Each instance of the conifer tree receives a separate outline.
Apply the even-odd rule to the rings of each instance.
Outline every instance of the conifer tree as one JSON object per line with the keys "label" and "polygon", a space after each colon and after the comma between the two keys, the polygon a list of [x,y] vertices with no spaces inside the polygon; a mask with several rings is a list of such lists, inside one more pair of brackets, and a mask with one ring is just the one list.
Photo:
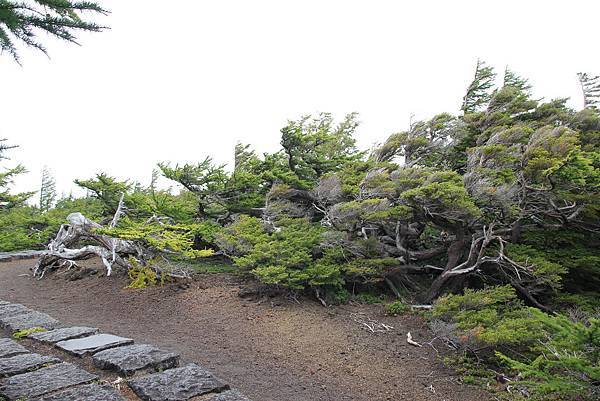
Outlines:
{"label": "conifer tree", "polygon": [[504,87],[513,87],[518,89],[524,92],[529,92],[532,87],[526,78],[523,78],[515,73],[511,70],[507,66],[504,73],[503,84]]}
{"label": "conifer tree", "polygon": [[586,73],[578,73],[578,78],[580,83],[583,94],[584,104],[584,109],[591,108],[597,109],[600,108],[600,76],[589,75]]}
{"label": "conifer tree", "polygon": [[463,104],[461,109],[465,114],[477,111],[482,106],[486,104],[490,100],[492,95],[491,90],[493,88],[496,75],[492,67],[487,66],[484,61],[478,60],[477,62],[474,79],[469,86],[463,100]]}
{"label": "conifer tree", "polygon": [[50,210],[54,205],[56,200],[57,194],[56,196],[55,180],[48,168],[45,166],[42,171],[42,178],[40,192],[40,208],[43,212]]}
{"label": "conifer tree", "polygon": [[[11,194],[8,187],[12,184],[15,177],[26,172],[25,168],[21,165],[17,165],[16,167],[2,170],[0,172],[0,210],[5,209],[9,209],[24,203],[33,193],[25,193]],[[5,143],[6,139],[0,139],[0,160],[7,159],[4,155],[5,151],[18,147],[14,145],[8,145]]]}
{"label": "conifer tree", "polygon": [[63,40],[77,44],[75,32],[80,31],[88,31],[97,32],[106,28],[81,17],[86,12],[104,14],[108,12],[95,2],[87,1],[57,0],[0,0],[0,50],[5,51],[12,55],[15,60],[19,63],[19,57],[15,41],[20,41],[47,54],[47,49],[36,37],[41,33],[45,33]]}

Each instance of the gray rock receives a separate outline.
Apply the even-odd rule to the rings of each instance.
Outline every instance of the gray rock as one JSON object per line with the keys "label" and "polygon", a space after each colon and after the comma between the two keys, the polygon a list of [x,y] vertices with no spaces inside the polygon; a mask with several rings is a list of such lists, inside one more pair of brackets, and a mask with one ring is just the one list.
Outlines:
{"label": "gray rock", "polygon": [[80,386],[54,394],[37,398],[31,401],[125,401],[125,400],[116,389],[106,385],[102,386],[97,384],[91,384]]}
{"label": "gray rock", "polygon": [[14,356],[20,354],[29,353],[29,351],[21,345],[10,339],[0,338],[0,358],[6,358]]}
{"label": "gray rock", "polygon": [[22,354],[7,358],[0,359],[0,378],[7,377],[23,373],[43,367],[45,365],[62,362],[60,360],[54,357],[43,356],[35,353],[30,354]]}
{"label": "gray rock", "polygon": [[184,367],[172,369],[163,372],[150,375],[142,378],[131,380],[128,383],[132,390],[144,401],[184,401],[194,397],[213,392],[221,392],[229,389],[228,385],[215,378],[212,374],[199,366],[195,364],[190,364]]}
{"label": "gray rock", "polygon": [[80,356],[88,354],[93,354],[97,352],[116,347],[125,345],[129,345],[133,343],[132,339],[117,336],[110,334],[97,334],[87,337],[68,340],[59,342],[55,344],[58,348],[75,355]]}
{"label": "gray rock", "polygon": [[124,375],[130,375],[140,370],[146,370],[151,369],[156,371],[170,369],[178,366],[179,355],[174,353],[164,351],[147,344],[134,344],[136,345],[123,346],[102,351],[94,354],[93,359],[95,366],[102,369],[114,370]]}
{"label": "gray rock", "polygon": [[0,319],[16,316],[21,314],[30,313],[34,311],[20,304],[16,304],[8,303],[0,306]]}
{"label": "gray rock", "polygon": [[214,396],[207,399],[206,401],[251,401],[251,400],[243,395],[239,392],[235,390],[229,390],[231,391],[227,391],[214,395]]}
{"label": "gray rock", "polygon": [[12,332],[15,332],[21,330],[25,330],[38,327],[48,329],[53,329],[60,326],[60,322],[47,314],[35,311],[31,311],[31,312],[8,317],[0,318],[0,327],[4,328]]}
{"label": "gray rock", "polygon": [[91,374],[68,363],[61,363],[40,369],[36,371],[22,374],[0,380],[0,394],[7,398],[11,401],[36,397],[81,384],[86,384],[98,379],[98,376]]}
{"label": "gray rock", "polygon": [[49,343],[53,344],[58,342],[89,336],[95,334],[97,334],[99,330],[97,328],[83,327],[70,327],[66,328],[61,328],[53,330],[42,332],[38,332],[32,333],[27,336],[28,338],[42,342]]}

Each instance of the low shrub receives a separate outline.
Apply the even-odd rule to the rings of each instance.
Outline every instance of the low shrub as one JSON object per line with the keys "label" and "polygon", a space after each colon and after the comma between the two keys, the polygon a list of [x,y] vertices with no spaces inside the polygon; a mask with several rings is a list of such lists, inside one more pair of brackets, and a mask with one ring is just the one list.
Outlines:
{"label": "low shrub", "polygon": [[528,387],[533,395],[539,399],[565,400],[596,400],[600,395],[600,319],[592,318],[584,321],[574,321],[561,314],[550,315],[535,308],[527,307],[518,299],[514,290],[509,286],[499,286],[478,290],[467,290],[461,295],[448,295],[438,299],[432,312],[432,317],[446,323],[446,327],[451,327],[451,341],[464,346],[465,356],[475,356],[490,365],[503,366],[509,370],[516,384]]}
{"label": "low shrub", "polygon": [[411,311],[411,307],[402,301],[400,300],[399,300],[385,305],[385,311],[387,315],[394,316],[405,314],[410,312]]}

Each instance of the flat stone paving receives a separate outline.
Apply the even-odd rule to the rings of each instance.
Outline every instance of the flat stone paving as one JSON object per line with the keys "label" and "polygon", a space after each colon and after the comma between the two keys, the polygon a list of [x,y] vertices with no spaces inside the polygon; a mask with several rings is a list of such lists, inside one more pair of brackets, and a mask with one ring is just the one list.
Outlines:
{"label": "flat stone paving", "polygon": [[144,401],[185,401],[191,398],[210,393],[219,393],[223,391],[229,390],[229,386],[216,378],[208,371],[195,364],[186,365],[188,366],[168,370],[161,373],[157,373],[138,379],[130,380],[129,385],[134,392]]}
{"label": "flat stone paving", "polygon": [[11,357],[15,355],[27,353],[29,352],[27,349],[16,342],[10,339],[0,338],[0,358],[4,358]]}
{"label": "flat stone paving", "polygon": [[86,385],[80,386],[54,394],[33,399],[32,401],[125,401],[118,391],[112,387],[107,385],[90,384]]}
{"label": "flat stone paving", "polygon": [[4,395],[9,401],[27,399],[40,396],[51,392],[68,388],[81,384],[86,384],[98,379],[99,377],[89,373],[69,363],[61,363],[30,372],[14,376],[0,380],[0,394]]}
{"label": "flat stone paving", "polygon": [[0,378],[3,378],[27,372],[44,366],[50,364],[58,363],[62,362],[58,358],[45,356],[35,353],[29,353],[27,354],[21,354],[8,358],[4,358],[0,359]]}
{"label": "flat stone paving", "polygon": [[[54,345],[61,350],[83,357],[90,357],[97,368],[116,371],[125,376],[136,374],[140,377],[129,380],[127,385],[144,401],[186,401],[198,396],[207,401],[251,401],[236,390],[230,390],[229,385],[214,377],[212,373],[195,364],[190,364],[178,369],[179,355],[171,352],[164,351],[147,344],[134,344],[132,339],[106,334],[98,334],[98,329],[87,327],[56,328],[61,323],[45,314],[31,310],[20,304],[13,304],[0,300],[0,327],[12,332],[37,326],[54,330],[32,333],[27,337],[31,340]],[[33,353],[12,339],[0,338],[0,400],[4,398],[10,401],[22,400],[41,401],[125,401],[119,391],[110,386],[92,383],[100,378],[70,363],[65,363],[55,357]],[[149,370],[158,370],[163,372],[145,375]]]}
{"label": "flat stone paving", "polygon": [[20,304],[13,304],[7,303],[0,306],[0,319],[2,319],[17,315],[32,312],[34,311]]}
{"label": "flat stone paving", "polygon": [[75,355],[80,356],[91,354],[115,347],[133,344],[134,340],[110,334],[97,334],[92,336],[69,340],[59,342],[55,344],[58,348]]}
{"label": "flat stone paving", "polygon": [[100,331],[96,328],[84,327],[68,327],[48,331],[31,333],[27,337],[31,339],[46,343],[54,344],[63,341],[84,337],[96,334]]}
{"label": "flat stone paving", "polygon": [[54,329],[60,326],[60,322],[57,320],[44,313],[34,311],[0,319],[0,327],[4,328],[12,332],[34,328]]}
{"label": "flat stone paving", "polygon": [[135,345],[123,346],[102,351],[94,354],[93,359],[95,366],[101,369],[112,370],[116,371],[124,375],[131,375],[137,371],[153,369],[155,371],[170,369],[178,366],[179,360],[179,355],[171,352],[164,351],[150,345],[144,344],[133,344]]}

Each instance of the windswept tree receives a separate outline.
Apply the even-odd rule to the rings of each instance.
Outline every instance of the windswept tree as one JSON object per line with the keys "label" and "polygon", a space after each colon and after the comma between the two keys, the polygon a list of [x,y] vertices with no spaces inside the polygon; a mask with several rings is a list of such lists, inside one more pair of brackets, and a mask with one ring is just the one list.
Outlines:
{"label": "windswept tree", "polygon": [[309,189],[324,175],[338,170],[346,164],[361,157],[361,152],[357,151],[354,135],[359,124],[356,113],[348,114],[341,123],[336,124],[332,116],[327,113],[323,113],[316,117],[305,116],[296,121],[289,121],[287,125],[281,129],[281,145],[286,156],[289,169],[296,178],[296,182],[291,184],[299,189]]}
{"label": "windswept tree", "polygon": [[48,168],[44,167],[42,171],[41,183],[40,190],[40,201],[39,205],[41,210],[45,212],[51,209],[54,205],[57,197],[55,180]]}
{"label": "windswept tree", "polygon": [[461,109],[465,114],[477,111],[487,103],[491,99],[494,82],[496,75],[492,67],[488,66],[484,61],[478,59],[474,77],[470,84],[464,97]]}
{"label": "windswept tree", "polygon": [[104,173],[99,173],[93,178],[85,180],[81,179],[76,179],[74,182],[79,186],[87,190],[89,195],[100,200],[104,207],[103,215],[107,216],[112,216],[117,210],[121,196],[129,191],[133,185],[127,181],[120,181],[115,178]]}
{"label": "windswept tree", "polygon": [[[26,172],[26,170],[22,165],[18,165],[15,167],[0,171],[0,209],[9,209],[21,205],[29,198],[34,194],[32,193],[22,193],[12,194],[10,191],[10,187],[13,183],[15,177]],[[5,155],[6,151],[17,147],[16,146],[6,144],[6,139],[0,139],[0,161],[7,158]]]}
{"label": "windswept tree", "polygon": [[581,86],[584,102],[584,108],[593,108],[598,109],[600,106],[600,76],[596,76],[585,73],[578,73],[578,78]]}
{"label": "windswept tree", "polygon": [[19,56],[17,46],[17,41],[46,53],[47,49],[38,39],[41,33],[47,34],[72,43],[77,43],[76,33],[84,31],[98,32],[106,28],[89,19],[87,14],[108,14],[97,2],[87,1],[57,0],[0,0],[0,49],[7,52],[19,63]]}
{"label": "windswept tree", "polygon": [[507,66],[504,73],[503,80],[503,87],[511,87],[515,88],[520,91],[525,92],[529,92],[532,87],[528,80],[518,75]]}

